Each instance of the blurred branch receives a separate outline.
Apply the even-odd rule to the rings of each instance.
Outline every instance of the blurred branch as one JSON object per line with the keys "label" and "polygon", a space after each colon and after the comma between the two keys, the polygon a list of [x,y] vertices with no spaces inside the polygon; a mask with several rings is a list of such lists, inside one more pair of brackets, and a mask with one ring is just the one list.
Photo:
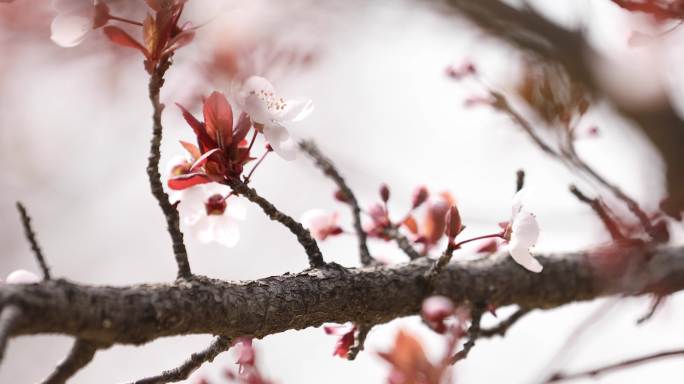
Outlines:
{"label": "blurred branch", "polygon": [[653,109],[634,108],[621,105],[611,94],[603,94],[591,68],[598,56],[587,44],[581,31],[572,31],[561,27],[545,18],[526,5],[520,8],[516,8],[499,0],[446,0],[446,4],[491,34],[518,47],[562,66],[575,82],[583,84],[589,89],[608,98],[618,109],[620,113],[638,125],[662,154],[667,166],[668,199],[662,208],[675,217],[684,207],[684,150],[684,123],[670,102]]}
{"label": "blurred branch", "polygon": [[584,378],[593,378],[602,374],[632,367],[638,365],[651,362],[657,360],[667,358],[684,356],[684,349],[677,349],[679,350],[674,350],[657,353],[631,359],[620,362],[589,370],[570,374],[566,374],[561,372],[555,374],[544,383],[548,383],[566,381]]}
{"label": "blurred branch", "polygon": [[42,271],[44,280],[50,280],[50,271],[37,240],[35,233],[31,225],[31,219],[24,205],[20,202],[16,202],[16,206],[19,212],[26,237]]}
{"label": "blurred branch", "polygon": [[179,223],[179,215],[175,207],[169,202],[169,198],[165,191],[164,191],[159,171],[160,151],[163,129],[161,121],[161,117],[164,105],[160,103],[160,92],[164,82],[164,76],[171,64],[170,58],[166,58],[154,70],[149,80],[149,96],[153,109],[153,136],[150,143],[150,154],[148,160],[147,172],[152,193],[161,208],[167,223],[167,228],[172,240],[174,254],[178,268],[177,278],[190,278],[192,275],[183,238],[183,234],[180,230]]}
{"label": "blurred branch", "polygon": [[482,337],[505,336],[506,332],[518,321],[530,312],[530,309],[526,308],[520,308],[505,320],[502,321],[497,325],[493,327],[480,329],[479,336]]}
{"label": "blurred branch", "polygon": [[470,352],[475,345],[477,340],[480,336],[481,326],[481,321],[484,311],[484,305],[480,304],[473,306],[471,323],[467,331],[468,339],[464,344],[461,350],[451,357],[449,361],[450,364],[454,364],[459,361],[467,358]]}
{"label": "blurred branch", "polygon": [[131,384],[162,384],[181,381],[186,379],[203,364],[206,362],[212,362],[219,354],[228,350],[232,344],[232,339],[226,337],[218,336],[205,350],[192,354],[188,360],[178,367],[164,372],[157,376],[146,378],[134,382]]}
{"label": "blurred branch", "polygon": [[360,215],[361,209],[357,200],[353,192],[339,172],[335,167],[331,160],[323,155],[313,141],[303,141],[299,143],[300,149],[309,155],[315,162],[317,167],[327,176],[333,180],[343,195],[352,212],[353,224],[359,243],[360,260],[362,265],[367,266],[372,265],[374,261],[370,254],[367,244],[367,234],[363,229]]}
{"label": "blurred branch", "polygon": [[592,199],[583,194],[575,185],[571,185],[569,189],[572,194],[580,201],[590,206],[600,219],[610,234],[612,239],[616,241],[626,240],[621,232],[618,224],[609,214],[604,204],[597,198]]}
{"label": "blurred branch", "polygon": [[365,344],[366,339],[368,335],[373,326],[372,325],[360,324],[358,327],[358,334],[355,341],[354,345],[352,345],[346,358],[351,361],[355,360],[359,353],[364,350]]}
{"label": "blurred branch", "polygon": [[406,236],[402,234],[397,226],[391,225],[383,229],[383,235],[390,239],[394,240],[399,248],[408,256],[410,260],[414,260],[423,257],[411,244],[410,240]]}
{"label": "blurred branch", "polygon": [[2,311],[0,311],[0,363],[2,362],[9,338],[12,334],[15,328],[22,316],[22,311],[18,306],[10,304],[8,305],[2,305]]}
{"label": "blurred branch", "polygon": [[45,384],[63,384],[80,370],[86,366],[93,358],[98,348],[94,344],[78,339],[74,343],[68,355],[42,383]]}
{"label": "blurred branch", "polygon": [[279,222],[287,228],[296,236],[298,241],[304,248],[309,260],[310,268],[322,267],[325,263],[321,252],[315,239],[311,236],[310,232],[290,216],[280,211],[271,203],[266,199],[261,196],[252,188],[243,182],[237,179],[228,179],[226,183],[236,193],[243,196],[252,202],[258,205],[271,220]]}

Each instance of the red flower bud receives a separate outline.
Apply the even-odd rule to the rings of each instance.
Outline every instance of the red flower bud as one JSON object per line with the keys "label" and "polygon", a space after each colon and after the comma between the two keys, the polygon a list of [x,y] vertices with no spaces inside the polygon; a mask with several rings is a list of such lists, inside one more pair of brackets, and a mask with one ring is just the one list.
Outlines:
{"label": "red flower bud", "polygon": [[451,206],[451,207],[446,215],[446,220],[445,233],[450,240],[453,240],[463,229],[462,221],[458,210],[456,206]]}
{"label": "red flower bud", "polygon": [[424,203],[427,199],[429,195],[428,189],[424,186],[420,186],[419,188],[414,191],[413,197],[412,208],[414,209],[418,207]]}
{"label": "red flower bud", "polygon": [[347,195],[341,190],[337,190],[334,194],[334,198],[338,201],[344,203],[348,203],[349,201],[349,199]]}
{"label": "red flower bud", "polygon": [[443,296],[433,296],[426,299],[423,303],[421,311],[421,315],[425,322],[434,330],[439,333],[444,333],[447,328],[444,322],[448,317],[454,314],[455,309],[451,300]]}
{"label": "red flower bud", "polygon": [[390,196],[390,192],[389,188],[386,184],[382,184],[380,188],[380,195],[383,202],[387,202],[388,201]]}

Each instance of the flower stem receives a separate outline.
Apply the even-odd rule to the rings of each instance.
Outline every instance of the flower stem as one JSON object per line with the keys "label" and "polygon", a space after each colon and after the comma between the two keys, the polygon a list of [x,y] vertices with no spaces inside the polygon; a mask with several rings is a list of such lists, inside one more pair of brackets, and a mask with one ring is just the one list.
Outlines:
{"label": "flower stem", "polygon": [[126,23],[138,26],[142,26],[144,25],[140,22],[124,18],[111,15],[109,15],[109,19]]}

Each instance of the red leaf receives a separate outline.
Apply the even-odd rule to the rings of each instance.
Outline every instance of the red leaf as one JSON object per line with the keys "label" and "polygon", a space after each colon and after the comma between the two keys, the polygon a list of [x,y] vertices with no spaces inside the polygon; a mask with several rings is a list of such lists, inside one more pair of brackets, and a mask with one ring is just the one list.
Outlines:
{"label": "red leaf", "polygon": [[95,5],[95,12],[93,25],[93,29],[99,28],[105,25],[109,21],[110,17],[109,9],[106,3],[102,2],[97,2]]}
{"label": "red leaf", "polygon": [[211,137],[214,138],[221,148],[227,148],[232,143],[232,129],[233,119],[231,107],[224,95],[215,91],[205,100],[203,110],[204,116],[204,120],[207,134]]}
{"label": "red leaf", "polygon": [[199,149],[196,145],[181,140],[180,143],[184,148],[191,156],[193,160],[193,161],[200,158],[201,157],[201,153]]}
{"label": "red leaf", "polygon": [[134,48],[140,51],[147,57],[148,53],[146,49],[138,42],[122,29],[115,26],[106,26],[103,30],[109,39],[116,44],[126,47]]}
{"label": "red leaf", "polygon": [[219,151],[221,150],[219,148],[215,148],[205,153],[195,161],[195,162],[191,167],[190,171],[195,171],[206,163],[210,156]]}
{"label": "red leaf", "polygon": [[175,104],[181,109],[183,116],[186,121],[192,128],[198,140],[199,145],[201,152],[205,152],[212,149],[217,147],[216,143],[206,132],[204,124],[200,122],[188,111],[184,107],[178,103]]}
{"label": "red leaf", "polygon": [[411,233],[416,234],[418,233],[418,228],[417,223],[414,217],[410,215],[406,217],[402,223]]}
{"label": "red leaf", "polygon": [[203,173],[192,173],[170,178],[168,181],[168,187],[173,190],[181,190],[189,188],[196,185],[208,183],[212,181],[209,176]]}

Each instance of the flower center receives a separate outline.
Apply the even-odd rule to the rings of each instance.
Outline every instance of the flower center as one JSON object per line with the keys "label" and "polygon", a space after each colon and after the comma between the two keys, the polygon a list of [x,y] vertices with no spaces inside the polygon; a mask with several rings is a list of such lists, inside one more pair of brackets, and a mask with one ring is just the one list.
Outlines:
{"label": "flower center", "polygon": [[210,197],[205,204],[205,207],[207,215],[223,215],[227,206],[227,204],[223,196],[219,194],[215,194]]}
{"label": "flower center", "polygon": [[262,90],[257,91],[253,89],[250,94],[254,95],[266,103],[268,110],[275,111],[283,111],[287,104],[283,98],[278,98],[274,92],[269,92]]}

